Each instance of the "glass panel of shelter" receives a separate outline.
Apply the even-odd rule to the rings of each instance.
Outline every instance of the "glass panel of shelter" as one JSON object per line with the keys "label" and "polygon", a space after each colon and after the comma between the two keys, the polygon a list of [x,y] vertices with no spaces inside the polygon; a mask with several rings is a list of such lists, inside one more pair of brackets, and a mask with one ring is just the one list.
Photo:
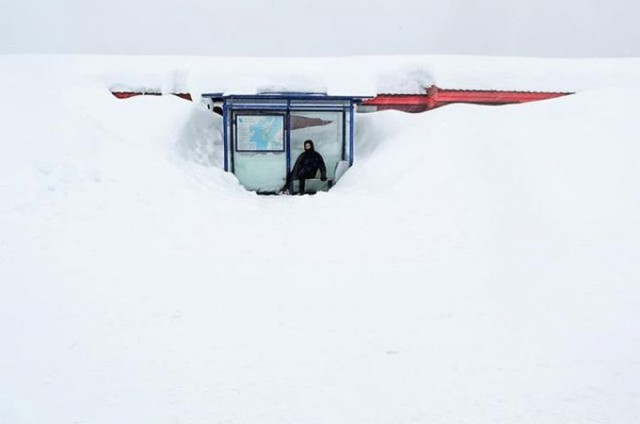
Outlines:
{"label": "glass panel of shelter", "polygon": [[285,184],[287,172],[287,157],[285,125],[285,113],[279,113],[243,112],[234,113],[233,150],[233,171],[243,186],[250,190],[260,192],[278,192]]}
{"label": "glass panel of shelter", "polygon": [[333,179],[336,166],[339,161],[343,160],[344,156],[344,113],[341,111],[322,111],[304,112],[292,111],[290,117],[291,163],[295,163],[296,158],[304,151],[304,141],[309,139],[313,141],[315,150],[322,155],[327,169],[327,179]]}

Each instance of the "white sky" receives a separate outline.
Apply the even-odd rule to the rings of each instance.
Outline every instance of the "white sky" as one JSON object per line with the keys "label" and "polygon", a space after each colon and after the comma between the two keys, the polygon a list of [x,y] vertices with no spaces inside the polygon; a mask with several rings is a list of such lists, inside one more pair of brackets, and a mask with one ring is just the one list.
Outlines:
{"label": "white sky", "polygon": [[640,14],[640,2],[633,0],[328,0],[320,1],[300,0],[107,0],[0,0],[0,53],[178,54],[203,55],[323,56],[369,54],[467,54],[564,57],[640,57],[640,26],[636,23]]}

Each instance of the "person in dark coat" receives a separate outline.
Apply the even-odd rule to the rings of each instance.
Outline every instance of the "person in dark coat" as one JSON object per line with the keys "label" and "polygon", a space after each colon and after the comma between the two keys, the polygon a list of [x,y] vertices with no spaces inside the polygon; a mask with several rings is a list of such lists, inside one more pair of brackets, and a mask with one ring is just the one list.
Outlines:
{"label": "person in dark coat", "polygon": [[299,188],[300,194],[304,194],[305,190],[305,180],[315,178],[318,171],[319,170],[321,174],[321,180],[326,182],[326,168],[324,160],[320,154],[314,150],[314,145],[312,140],[305,140],[304,145],[305,151],[299,155],[294,165],[287,183],[295,180],[299,180]]}

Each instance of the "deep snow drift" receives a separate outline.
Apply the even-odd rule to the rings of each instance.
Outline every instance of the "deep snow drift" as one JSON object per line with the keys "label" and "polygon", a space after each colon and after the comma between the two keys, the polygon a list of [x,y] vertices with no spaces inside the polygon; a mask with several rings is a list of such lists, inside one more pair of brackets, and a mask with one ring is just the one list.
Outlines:
{"label": "deep snow drift", "polygon": [[[635,261],[640,245],[639,149],[640,90],[638,61],[565,61],[474,58],[372,58],[295,60],[71,57],[0,56],[2,136],[0,156],[0,378],[0,424],[45,423],[451,423],[632,423],[640,420],[640,338],[636,325],[640,317],[640,270]],[[358,115],[356,164],[331,192],[301,197],[261,197],[243,190],[232,175],[221,172],[216,117],[200,105],[169,96],[115,100],[107,89],[117,84],[162,86],[167,93],[179,86],[193,92],[244,90],[279,86],[291,76],[294,88],[322,87],[337,95],[415,86],[428,79],[443,87],[582,90],[571,97],[517,106],[493,107],[455,105],[416,115],[393,112]],[[207,69],[216,78],[206,87]],[[336,62],[354,71],[342,74]],[[362,77],[353,72],[366,64]]]}

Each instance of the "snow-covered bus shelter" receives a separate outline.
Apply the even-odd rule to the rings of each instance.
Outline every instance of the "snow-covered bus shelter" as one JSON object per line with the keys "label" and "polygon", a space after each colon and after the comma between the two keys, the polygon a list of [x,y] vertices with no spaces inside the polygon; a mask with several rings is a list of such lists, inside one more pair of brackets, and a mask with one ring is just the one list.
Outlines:
{"label": "snow-covered bus shelter", "polygon": [[292,181],[287,186],[287,179],[297,158],[304,150],[304,141],[312,140],[316,150],[323,157],[326,167],[326,182],[317,177],[306,180],[305,191],[310,193],[329,189],[354,162],[354,137],[355,105],[361,102],[364,97],[343,96],[309,93],[271,93],[251,95],[227,95],[214,93],[201,95],[211,101],[215,109],[222,109],[223,122],[224,166],[226,171],[233,172],[244,187],[261,194],[276,194],[287,188],[294,193],[298,191],[297,181]]}

